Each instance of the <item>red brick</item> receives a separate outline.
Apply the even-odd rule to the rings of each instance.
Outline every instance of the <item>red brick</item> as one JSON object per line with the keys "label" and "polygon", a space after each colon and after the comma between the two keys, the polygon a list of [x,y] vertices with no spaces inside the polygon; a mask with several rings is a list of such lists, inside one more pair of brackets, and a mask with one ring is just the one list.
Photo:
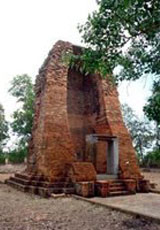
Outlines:
{"label": "red brick", "polygon": [[80,183],[75,183],[75,186],[76,194],[84,197],[93,197],[95,195],[94,190],[94,182],[78,182]]}
{"label": "red brick", "polygon": [[107,197],[108,196],[109,188],[109,183],[106,181],[97,181],[95,184],[95,192],[97,196],[103,197]]}
{"label": "red brick", "polygon": [[[106,173],[106,144],[99,143],[95,144],[95,151],[89,151],[86,147],[85,137],[89,134],[105,134],[111,136],[117,136],[119,139],[119,165],[121,178],[141,178],[140,171],[137,162],[135,151],[133,147],[130,135],[123,122],[118,95],[116,87],[111,84],[108,78],[104,79],[98,74],[85,76],[76,70],[68,68],[62,61],[62,57],[65,51],[71,51],[77,53],[81,49],[67,42],[58,41],[53,47],[39,72],[36,82],[35,91],[36,91],[35,112],[32,135],[30,142],[27,171],[30,174],[37,175],[41,175],[53,182],[59,178],[59,181],[67,175],[67,165],[71,164],[77,161],[84,162],[89,162],[94,165],[97,173]],[[87,165],[84,164],[81,170],[83,177],[83,181],[86,181],[89,173],[91,178],[95,178],[95,170],[87,171]]]}

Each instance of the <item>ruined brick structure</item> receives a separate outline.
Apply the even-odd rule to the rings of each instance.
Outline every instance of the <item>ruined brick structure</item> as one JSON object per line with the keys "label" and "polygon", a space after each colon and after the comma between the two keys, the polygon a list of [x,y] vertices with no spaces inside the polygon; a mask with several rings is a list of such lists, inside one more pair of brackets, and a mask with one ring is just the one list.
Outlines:
{"label": "ruined brick structure", "polygon": [[86,153],[86,135],[91,134],[105,134],[109,136],[117,136],[119,140],[119,162],[121,177],[128,178],[138,177],[140,173],[135,153],[130,136],[123,122],[117,90],[107,79],[103,79],[98,75],[92,75],[84,76],[79,72],[74,69],[71,69],[62,62],[62,57],[66,51],[71,51],[74,53],[78,52],[79,48],[67,42],[59,41],[54,46],[40,70],[36,83],[36,95],[35,116],[32,137],[32,144],[30,150],[28,165],[29,172],[34,172],[45,176],[54,180],[54,177],[64,176],[66,172],[66,164],[78,161],[91,162],[94,164],[97,173],[105,173],[106,169],[106,155],[107,143],[101,142],[97,143],[97,155],[93,162]]}
{"label": "ruined brick structure", "polygon": [[[29,149],[28,164],[26,172],[28,176],[41,177],[46,181],[52,183],[69,180],[75,183],[81,182],[84,187],[87,185],[82,182],[95,182],[97,175],[107,174],[107,151],[109,151],[109,144],[115,137],[118,141],[118,165],[117,178],[126,179],[134,179],[138,182],[141,178],[140,171],[137,162],[135,151],[133,147],[130,135],[123,122],[117,90],[111,83],[108,78],[104,79],[99,74],[85,76],[73,68],[69,68],[62,60],[63,55],[67,52],[72,52],[76,54],[80,52],[80,48],[67,42],[58,41],[53,47],[43,65],[39,71],[39,75],[37,77],[35,89],[36,93],[35,110],[35,114],[31,140]],[[114,150],[110,153],[114,156]],[[93,139],[94,141],[87,140]]]}

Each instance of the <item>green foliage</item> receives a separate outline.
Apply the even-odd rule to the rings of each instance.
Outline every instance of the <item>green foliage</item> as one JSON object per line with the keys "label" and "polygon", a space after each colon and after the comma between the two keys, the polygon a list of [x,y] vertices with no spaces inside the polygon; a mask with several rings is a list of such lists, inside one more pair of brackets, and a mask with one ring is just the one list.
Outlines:
{"label": "green foliage", "polygon": [[160,126],[160,79],[159,81],[155,81],[153,85],[152,94],[144,108],[144,111],[147,117],[151,120],[152,120],[156,121],[159,126]]}
{"label": "green foliage", "polygon": [[23,163],[25,158],[27,155],[27,148],[18,148],[20,149],[16,149],[10,152],[8,156],[9,162],[14,164]]}
{"label": "green foliage", "polygon": [[[99,72],[104,76],[107,74],[112,75],[116,66],[121,66],[121,73],[114,77],[117,81],[125,79],[126,80],[137,79],[144,74],[152,73],[153,74],[160,75],[160,45],[159,41],[160,33],[160,0],[115,0],[97,0],[98,10],[89,15],[86,23],[79,26],[79,31],[82,36],[82,41],[86,44],[87,48],[83,50],[83,54],[79,56],[78,62],[82,62],[82,68],[87,72]],[[77,56],[76,61],[77,63]]]}
{"label": "green foliage", "polygon": [[2,153],[0,153],[0,164],[5,164],[5,155]]}
{"label": "green foliage", "polygon": [[150,121],[155,121],[157,125],[156,128],[156,132],[157,140],[156,144],[159,149],[160,149],[160,79],[159,81],[155,81],[153,85],[152,94],[148,100],[145,106],[144,107],[144,112]]}
{"label": "green foliage", "polygon": [[153,151],[148,153],[144,156],[143,163],[144,166],[155,167],[160,167],[160,150],[158,149],[157,149]]}
{"label": "green foliage", "polygon": [[14,77],[11,83],[11,87],[8,91],[12,94],[11,95],[17,98],[17,102],[21,105],[19,109],[18,109],[13,113],[13,117],[14,121],[11,124],[11,126],[13,130],[20,138],[20,143],[23,145],[25,145],[27,141],[31,134],[32,125],[33,119],[33,110],[34,94],[33,85],[30,77],[29,76],[24,74],[25,75],[22,75]]}
{"label": "green foliage", "polygon": [[134,148],[135,148],[140,159],[142,160],[147,149],[153,147],[153,142],[155,138],[155,134],[152,128],[146,120],[141,121],[135,114],[133,110],[126,104],[125,104],[123,105],[122,106],[122,110],[124,121],[131,135],[133,142]]}
{"label": "green foliage", "polygon": [[6,120],[5,119],[4,110],[1,104],[0,105],[0,152],[1,152],[5,144],[6,139],[7,141],[8,135],[8,124]]}

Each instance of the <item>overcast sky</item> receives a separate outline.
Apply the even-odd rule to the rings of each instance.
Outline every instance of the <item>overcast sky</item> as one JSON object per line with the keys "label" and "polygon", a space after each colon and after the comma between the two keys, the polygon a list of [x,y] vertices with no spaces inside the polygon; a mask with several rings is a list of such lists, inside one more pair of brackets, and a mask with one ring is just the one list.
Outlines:
{"label": "overcast sky", "polygon": [[[49,51],[57,40],[62,40],[69,41],[76,44],[81,44],[81,39],[77,29],[77,24],[85,22],[87,15],[97,7],[95,0],[0,0],[0,76],[0,101],[3,105],[5,109],[8,120],[10,115],[16,107],[14,99],[7,92],[10,86],[10,81],[14,76],[26,73],[32,77],[34,81],[39,69],[47,55]],[[145,85],[145,81],[140,80],[140,81],[133,83],[124,83],[119,87],[120,99],[122,103],[126,102],[135,110],[138,115],[142,116],[142,108],[149,94],[149,86]]]}

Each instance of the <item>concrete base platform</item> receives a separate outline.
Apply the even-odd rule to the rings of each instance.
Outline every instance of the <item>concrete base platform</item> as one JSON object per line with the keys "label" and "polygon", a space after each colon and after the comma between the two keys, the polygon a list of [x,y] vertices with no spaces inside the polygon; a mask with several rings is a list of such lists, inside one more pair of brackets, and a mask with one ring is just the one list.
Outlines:
{"label": "concrete base platform", "polygon": [[[89,202],[93,204],[102,205],[108,208],[109,208],[121,211],[127,213],[135,215],[139,215],[144,217],[147,218],[155,220],[159,222],[160,222],[160,196],[159,194],[151,193],[137,193],[139,194],[125,196],[113,197],[102,198],[98,197],[90,198],[82,198],[84,200]],[[81,199],[80,197],[77,196],[74,198]]]}
{"label": "concrete base platform", "polygon": [[116,175],[102,174],[97,174],[97,180],[109,180],[116,179],[119,177]]}

